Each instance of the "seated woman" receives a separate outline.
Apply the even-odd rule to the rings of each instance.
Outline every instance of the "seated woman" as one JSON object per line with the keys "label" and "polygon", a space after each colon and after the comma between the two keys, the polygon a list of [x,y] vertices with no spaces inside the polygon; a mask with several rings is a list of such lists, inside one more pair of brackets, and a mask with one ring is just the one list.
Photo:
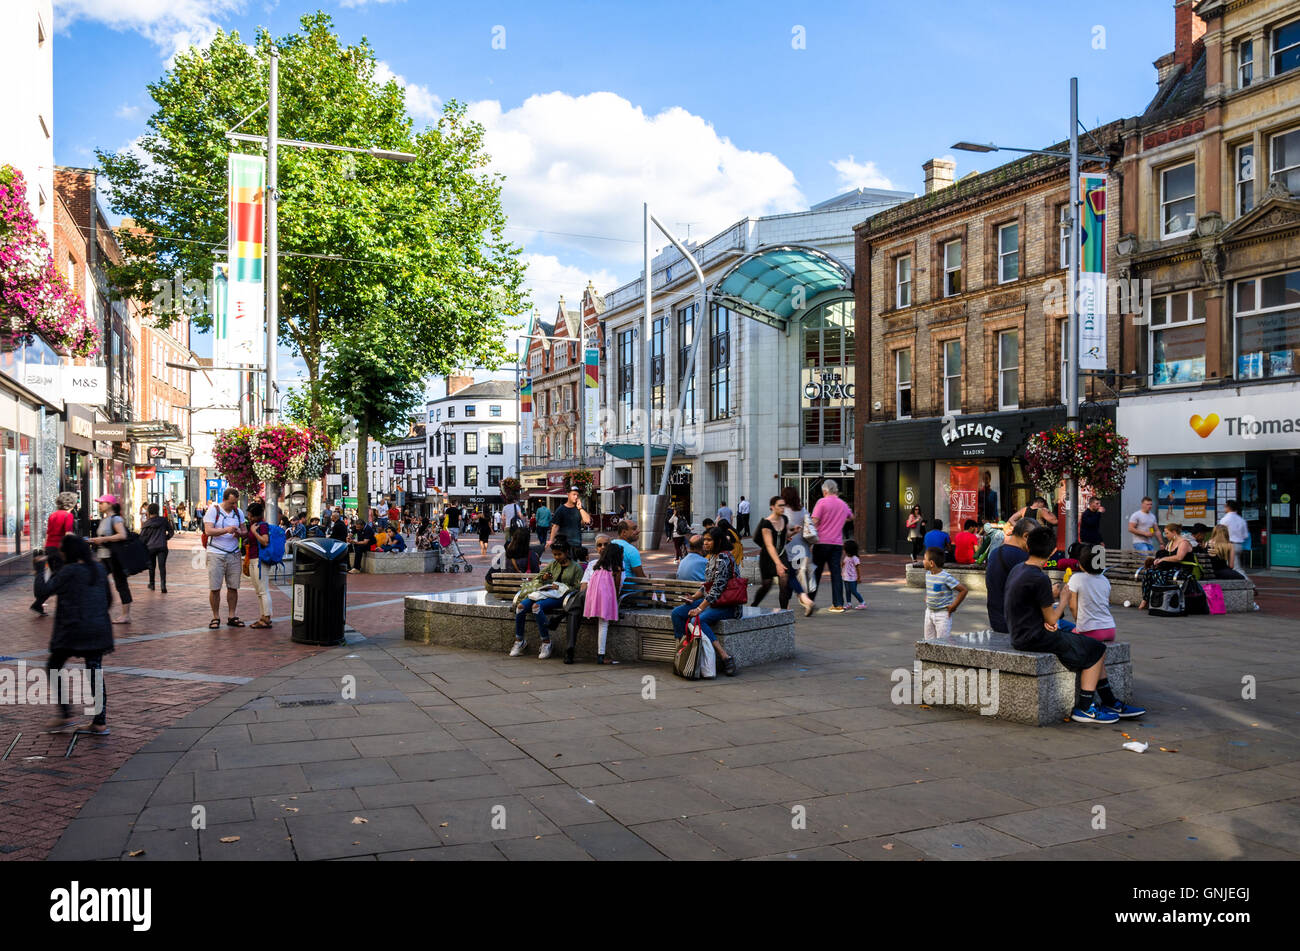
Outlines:
{"label": "seated woman", "polygon": [[[510,652],[511,657],[521,656],[526,650],[525,622],[529,613],[535,613],[541,644],[538,659],[549,659],[552,650],[547,611],[560,609],[562,598],[526,596],[518,602],[515,620],[515,643]],[[540,590],[560,583],[570,589],[577,589],[581,583],[583,568],[573,560],[569,543],[564,538],[557,538],[550,548],[555,559],[543,569],[534,580],[539,583],[535,590]]]}
{"label": "seated woman", "polygon": [[1152,588],[1158,584],[1166,585],[1174,582],[1178,569],[1194,569],[1196,565],[1193,553],[1194,543],[1182,535],[1183,527],[1178,523],[1169,523],[1164,527],[1165,548],[1158,552],[1154,558],[1148,559],[1149,563],[1139,574],[1142,581],[1142,600],[1139,606],[1140,611],[1147,609]]}
{"label": "seated woman", "polygon": [[736,660],[726,652],[724,645],[711,628],[717,621],[735,617],[740,604],[718,606],[717,602],[730,581],[738,572],[731,551],[732,544],[730,535],[726,529],[716,526],[703,535],[704,553],[708,559],[704,583],[694,597],[673,610],[672,617],[675,639],[680,640],[685,636],[688,619],[698,618],[702,632],[712,643],[724,671],[729,677],[737,674]]}
{"label": "seated woman", "polygon": [[1246,576],[1231,567],[1234,556],[1234,550],[1226,526],[1216,525],[1213,530],[1207,545],[1214,577],[1219,580],[1246,580]]}
{"label": "seated woman", "polygon": [[504,554],[505,560],[503,571],[533,574],[540,570],[539,554],[531,548],[531,535],[527,527],[516,527],[511,532]]}

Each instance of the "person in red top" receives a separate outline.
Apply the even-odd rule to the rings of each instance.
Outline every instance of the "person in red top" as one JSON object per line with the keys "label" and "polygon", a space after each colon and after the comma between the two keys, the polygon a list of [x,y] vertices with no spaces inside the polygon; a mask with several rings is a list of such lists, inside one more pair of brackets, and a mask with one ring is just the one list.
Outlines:
{"label": "person in red top", "polygon": [[973,531],[977,526],[977,521],[968,518],[964,523],[962,531],[955,534],[953,541],[955,549],[955,563],[960,564],[973,564],[975,560],[975,551],[979,542],[979,538]]}
{"label": "person in red top", "polygon": [[[45,545],[46,562],[51,571],[57,571],[63,563],[60,548],[64,535],[74,532],[74,517],[73,512],[78,502],[78,495],[70,491],[63,491],[57,497],[56,508],[48,517]],[[44,605],[45,599],[36,593],[34,601],[30,607],[32,611],[41,616],[45,616]],[[44,571],[43,565],[37,572],[37,582],[43,578]]]}

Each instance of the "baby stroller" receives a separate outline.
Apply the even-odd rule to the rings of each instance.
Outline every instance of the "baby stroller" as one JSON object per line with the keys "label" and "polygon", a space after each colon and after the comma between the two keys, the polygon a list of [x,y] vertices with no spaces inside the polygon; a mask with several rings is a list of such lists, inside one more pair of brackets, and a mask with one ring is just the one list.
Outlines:
{"label": "baby stroller", "polygon": [[472,567],[461,552],[457,539],[444,529],[439,533],[436,541],[433,546],[438,555],[435,571],[446,572],[472,572]]}

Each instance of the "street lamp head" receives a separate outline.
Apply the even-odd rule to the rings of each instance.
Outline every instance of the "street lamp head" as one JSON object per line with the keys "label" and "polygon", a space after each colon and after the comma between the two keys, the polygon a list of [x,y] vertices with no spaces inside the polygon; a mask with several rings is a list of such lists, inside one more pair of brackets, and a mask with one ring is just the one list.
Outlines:
{"label": "street lamp head", "polygon": [[369,149],[369,154],[374,157],[401,163],[410,163],[416,161],[418,156],[412,153],[377,149]]}
{"label": "street lamp head", "polygon": [[999,150],[998,146],[991,144],[981,144],[961,141],[950,147],[956,150],[983,153],[995,152]]}

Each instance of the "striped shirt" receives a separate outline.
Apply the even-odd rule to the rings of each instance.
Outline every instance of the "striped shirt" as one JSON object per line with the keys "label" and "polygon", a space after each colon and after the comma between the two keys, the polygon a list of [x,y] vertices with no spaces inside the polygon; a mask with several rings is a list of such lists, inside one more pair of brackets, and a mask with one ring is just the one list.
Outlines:
{"label": "striped shirt", "polygon": [[939,611],[945,610],[955,601],[954,590],[959,584],[958,580],[949,572],[944,569],[936,573],[927,571],[925,578],[926,584],[926,608],[930,610]]}

